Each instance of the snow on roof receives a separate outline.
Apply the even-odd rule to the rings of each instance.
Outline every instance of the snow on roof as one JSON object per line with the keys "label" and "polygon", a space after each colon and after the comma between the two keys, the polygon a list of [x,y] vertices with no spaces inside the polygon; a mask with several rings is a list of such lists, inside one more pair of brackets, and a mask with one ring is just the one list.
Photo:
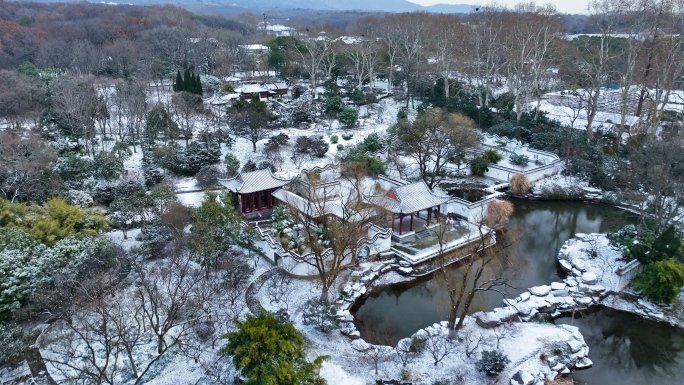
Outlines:
{"label": "snow on roof", "polygon": [[240,98],[240,94],[236,93],[232,93],[230,94],[222,95],[214,94],[209,100],[208,98],[208,103],[212,104],[213,105],[218,105],[227,104],[231,102],[232,100],[236,100]]}
{"label": "snow on roof", "polygon": [[264,45],[260,44],[250,44],[246,45],[242,45],[241,47],[246,50],[253,51],[263,51],[268,50],[268,47]]}
{"label": "snow on roof", "polygon": [[289,89],[289,86],[284,82],[277,82],[275,83],[267,83],[265,84],[265,88],[269,90],[278,90]]}
{"label": "snow on roof", "polygon": [[361,42],[363,39],[361,37],[351,36],[342,36],[334,40],[339,41],[341,41],[346,44],[350,45],[351,44],[355,44]]}
{"label": "snow on roof", "polygon": [[219,179],[219,183],[231,191],[240,194],[246,194],[278,188],[280,188],[289,183],[292,180],[278,178],[268,169],[244,173],[239,173],[236,177],[229,179]]}
{"label": "snow on roof", "polygon": [[294,28],[279,24],[275,24],[273,25],[268,25],[266,28],[267,30],[277,32],[292,31],[295,29]]}
{"label": "snow on roof", "polygon": [[245,93],[249,94],[256,93],[266,92],[269,90],[257,84],[247,84],[242,87],[242,89],[241,93],[245,94]]}
{"label": "snow on roof", "polygon": [[437,195],[430,190],[423,180],[412,184],[394,187],[384,195],[377,195],[368,197],[369,202],[382,206],[394,213],[408,214],[431,208],[445,203],[452,198],[448,196]]}

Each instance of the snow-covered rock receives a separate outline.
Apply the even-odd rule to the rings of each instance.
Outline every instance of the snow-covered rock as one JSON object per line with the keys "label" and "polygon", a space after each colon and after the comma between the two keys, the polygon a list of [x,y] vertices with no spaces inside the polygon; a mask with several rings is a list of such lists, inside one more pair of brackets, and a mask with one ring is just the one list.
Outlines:
{"label": "snow-covered rock", "polygon": [[598,279],[595,273],[591,272],[586,272],[582,274],[582,280],[585,284],[592,285],[596,284],[598,283]]}
{"label": "snow-covered rock", "polygon": [[589,358],[585,357],[575,363],[575,369],[579,370],[586,369],[591,368],[589,367],[593,366],[593,363]]}
{"label": "snow-covered rock", "polygon": [[567,272],[571,272],[572,271],[572,267],[571,263],[565,260],[561,259],[560,261],[559,259],[559,263],[563,269],[564,270]]}
{"label": "snow-covered rock", "polygon": [[526,371],[522,370],[520,370],[515,374],[511,380],[511,385],[531,385],[535,382],[536,378],[531,374]]}
{"label": "snow-covered rock", "polygon": [[550,286],[552,290],[561,290],[565,289],[567,285],[565,283],[561,282],[552,282]]}
{"label": "snow-covered rock", "polygon": [[551,287],[547,285],[543,285],[539,286],[533,287],[527,290],[534,295],[539,297],[543,297],[547,295],[548,295],[551,290]]}
{"label": "snow-covered rock", "polygon": [[360,352],[364,352],[369,350],[372,346],[362,339],[357,339],[353,341],[352,340],[351,347],[355,350]]}

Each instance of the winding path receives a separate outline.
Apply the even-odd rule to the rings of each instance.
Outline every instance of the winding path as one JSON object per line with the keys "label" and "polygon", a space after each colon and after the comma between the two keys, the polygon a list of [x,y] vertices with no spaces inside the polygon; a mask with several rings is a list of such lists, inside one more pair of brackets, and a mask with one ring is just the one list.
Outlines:
{"label": "winding path", "polygon": [[280,267],[273,267],[263,273],[252,282],[248,287],[245,294],[246,303],[248,308],[252,314],[257,315],[266,311],[261,305],[259,299],[259,292],[264,283],[269,279],[277,274],[282,273],[286,273],[284,269]]}

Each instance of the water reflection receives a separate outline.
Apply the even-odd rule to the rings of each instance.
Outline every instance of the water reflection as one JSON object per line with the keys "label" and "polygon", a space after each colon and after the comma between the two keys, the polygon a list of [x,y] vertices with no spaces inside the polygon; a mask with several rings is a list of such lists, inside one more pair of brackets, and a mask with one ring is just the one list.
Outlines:
{"label": "water reflection", "polygon": [[[626,385],[647,384],[684,384],[684,331],[662,323],[651,322],[637,316],[608,309],[604,309],[573,321],[574,325],[579,327],[590,349],[590,357],[594,363],[593,368],[573,374],[577,384],[608,384],[617,383]],[[571,323],[570,318],[561,318],[556,323]]]}
{"label": "water reflection", "polygon": [[[507,251],[505,258],[509,258],[513,267],[511,285],[518,290],[509,290],[508,295],[513,297],[530,287],[547,283],[558,279],[559,272],[556,261],[557,252],[565,241],[578,232],[584,233],[613,231],[625,224],[628,220],[624,212],[604,206],[575,203],[514,200],[515,212],[507,228],[522,232],[522,238]],[[373,341],[373,334],[392,332],[394,340],[409,336],[419,329],[448,318],[448,297],[439,279],[422,281],[410,287],[395,286],[373,294],[362,303],[355,315],[357,327],[365,339]],[[493,292],[487,292],[478,297],[471,308],[471,312],[493,308],[502,305],[502,296]]]}

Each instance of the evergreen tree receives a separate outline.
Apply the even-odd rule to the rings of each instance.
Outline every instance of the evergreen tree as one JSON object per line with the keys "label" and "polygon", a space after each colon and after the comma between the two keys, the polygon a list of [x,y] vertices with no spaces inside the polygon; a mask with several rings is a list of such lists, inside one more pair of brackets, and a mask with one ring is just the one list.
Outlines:
{"label": "evergreen tree", "polygon": [[179,70],[177,72],[176,79],[174,85],[174,91],[177,92],[183,91],[184,86],[183,81],[183,79]]}
{"label": "evergreen tree", "polygon": [[323,361],[327,356],[318,357],[312,362],[307,362],[304,348],[305,344],[304,337],[296,330],[292,324],[282,322],[269,314],[262,313],[257,316],[247,315],[244,322],[236,320],[237,330],[221,336],[229,341],[221,350],[221,354],[232,355],[235,366],[247,376],[247,384],[311,385],[324,385],[328,383],[317,374]]}
{"label": "evergreen tree", "polygon": [[183,77],[184,81],[184,86],[182,90],[180,91],[185,91],[192,92],[193,80],[191,72],[187,69],[186,69]]}
{"label": "evergreen tree", "polygon": [[202,85],[201,80],[199,74],[198,74],[196,78],[197,88],[197,94],[201,96],[203,93],[202,89]]}

